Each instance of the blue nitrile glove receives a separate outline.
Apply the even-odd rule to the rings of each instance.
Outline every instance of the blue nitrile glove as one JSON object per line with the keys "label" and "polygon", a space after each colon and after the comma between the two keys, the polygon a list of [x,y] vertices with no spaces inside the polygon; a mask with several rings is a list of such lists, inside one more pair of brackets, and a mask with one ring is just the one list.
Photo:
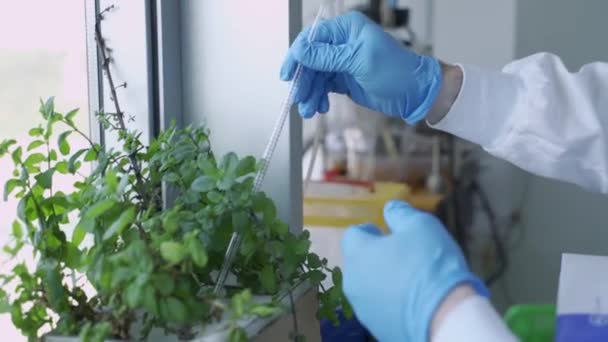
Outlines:
{"label": "blue nitrile glove", "polygon": [[320,22],[313,43],[309,42],[308,37],[310,28],[300,33],[293,44],[281,69],[281,79],[285,81],[293,79],[298,62],[305,66],[295,98],[295,102],[299,103],[299,111],[304,118],[312,117],[316,112],[325,113],[329,110],[328,91],[347,95],[358,104],[373,110],[404,119],[408,123],[413,124],[423,119],[435,101],[441,86],[441,66],[435,58],[421,56],[407,49],[375,23],[360,13],[352,12],[348,14]]}
{"label": "blue nitrile glove", "polygon": [[481,280],[472,274],[460,249],[441,223],[433,216],[413,208],[403,202],[393,201],[386,205],[384,211],[385,220],[391,231],[391,235],[382,235],[379,229],[371,225],[355,226],[346,231],[342,244],[344,259],[344,271],[343,287],[357,317],[380,342],[429,342],[430,325],[434,314],[442,300],[457,286],[468,282],[481,296],[488,296],[488,291]]}

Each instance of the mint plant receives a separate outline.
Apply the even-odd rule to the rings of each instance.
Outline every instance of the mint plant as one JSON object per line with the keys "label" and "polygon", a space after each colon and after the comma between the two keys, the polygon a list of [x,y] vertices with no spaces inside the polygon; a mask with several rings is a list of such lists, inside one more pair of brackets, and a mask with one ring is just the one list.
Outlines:
{"label": "mint plant", "polygon": [[[235,341],[246,338],[234,322],[245,315],[270,316],[282,309],[276,300],[260,305],[251,303],[251,293],[277,296],[305,279],[318,286],[325,277],[324,271],[332,271],[335,286],[321,294],[320,316],[334,319],[337,306],[350,311],[341,289],[340,269],[328,270],[327,261],[310,252],[310,239],[306,231],[297,236],[279,219],[273,201],[262,192],[253,192],[253,176],[259,164],[252,156],[241,158],[231,152],[217,159],[211,148],[208,130],[195,127],[169,128],[147,145],[142,144],[139,133],[122,128],[115,114],[98,114],[104,129],[118,133],[122,148],[111,150],[93,142],[76,127],[73,120],[76,109],[65,114],[55,111],[53,98],[41,103],[42,124],[30,130],[31,142],[24,148],[11,139],[0,142],[0,157],[11,158],[14,164],[13,177],[4,185],[4,199],[14,195],[19,201],[16,220],[12,222],[12,242],[3,249],[14,261],[27,252],[22,247],[30,246],[36,261],[35,267],[18,262],[9,274],[0,275],[2,289],[15,288],[13,293],[0,289],[0,311],[10,313],[14,324],[31,340],[38,340],[46,330],[58,335],[80,335],[84,340],[100,341],[109,337],[121,339],[145,338],[152,327],[162,328],[187,338],[192,336],[194,327],[217,321],[225,310],[230,311],[231,319],[227,324]],[[220,269],[230,236],[235,229],[243,235],[243,242],[231,269],[239,284],[229,289],[225,298],[215,297],[212,292],[216,272]],[[55,178],[62,174],[72,174],[79,178],[70,192],[56,191],[53,186]],[[91,146],[74,151],[70,142],[73,135],[84,136]],[[172,205],[163,202],[163,185],[175,195]],[[143,325],[137,336],[131,336],[133,324],[140,319]],[[84,164],[92,165],[90,174],[82,172]],[[55,141],[53,131],[62,130]]]}
{"label": "mint plant", "polygon": [[[263,193],[253,191],[253,177],[260,163],[252,156],[240,158],[233,152],[217,158],[211,148],[208,131],[203,127],[170,127],[146,144],[141,140],[141,133],[128,129],[126,116],[118,101],[117,90],[127,84],[115,85],[110,66],[110,51],[101,34],[101,22],[111,6],[99,14],[95,27],[96,39],[115,111],[96,114],[105,132],[118,136],[118,148],[109,148],[93,141],[73,123],[78,110],[61,113],[56,110],[53,97],[40,103],[42,122],[30,129],[31,142],[21,147],[13,138],[0,142],[0,158],[10,158],[14,166],[12,177],[4,184],[4,199],[15,198],[18,202],[15,221],[2,223],[11,224],[12,241],[2,249],[14,266],[9,273],[0,274],[0,313],[10,314],[14,325],[33,342],[46,335],[79,336],[85,341],[102,341],[106,339],[145,339],[153,328],[160,328],[186,339],[193,337],[197,328],[220,321],[228,328],[230,341],[246,341],[246,334],[236,323],[243,316],[270,316],[284,310],[277,298],[305,280],[321,288],[319,316],[337,322],[336,309],[341,308],[348,318],[352,311],[341,290],[341,271],[337,268],[329,269],[326,260],[311,252],[308,231],[295,236],[279,218],[273,201]],[[242,244],[230,270],[237,281],[220,297],[213,294],[214,279],[221,266],[230,237],[236,229],[242,234]],[[69,192],[56,189],[56,178],[71,175],[77,178]],[[252,302],[253,294],[270,294],[274,300],[260,304]],[[90,146],[76,150],[72,142],[76,134],[85,139]],[[335,285],[326,291],[321,284],[330,271]],[[295,324],[292,339],[301,340]],[[26,263],[32,256],[36,264]]]}

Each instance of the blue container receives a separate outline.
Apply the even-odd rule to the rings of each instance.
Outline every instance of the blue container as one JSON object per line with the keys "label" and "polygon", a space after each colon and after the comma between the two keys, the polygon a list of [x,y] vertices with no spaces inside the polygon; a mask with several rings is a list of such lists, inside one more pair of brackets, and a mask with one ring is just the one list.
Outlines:
{"label": "blue container", "polygon": [[335,326],[330,320],[324,320],[320,321],[321,331],[322,342],[368,342],[370,335],[363,325],[354,317],[348,321],[345,317],[340,309],[337,312],[339,319],[339,325]]}

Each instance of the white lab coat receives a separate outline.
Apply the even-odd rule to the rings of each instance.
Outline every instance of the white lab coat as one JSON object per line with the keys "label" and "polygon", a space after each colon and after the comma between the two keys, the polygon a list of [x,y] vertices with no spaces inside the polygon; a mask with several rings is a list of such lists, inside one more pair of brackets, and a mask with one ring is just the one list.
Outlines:
{"label": "white lab coat", "polygon": [[[571,74],[558,57],[547,53],[540,53],[509,64],[501,72],[486,70],[470,66],[462,66],[464,78],[460,93],[447,115],[434,127],[478,144],[491,154],[508,161],[532,173],[577,184],[590,191],[608,193],[608,63],[592,63]],[[480,297],[474,297],[466,300],[455,308],[447,317],[434,338],[435,342],[454,341],[492,341],[499,342],[516,340],[508,330],[488,301]]]}

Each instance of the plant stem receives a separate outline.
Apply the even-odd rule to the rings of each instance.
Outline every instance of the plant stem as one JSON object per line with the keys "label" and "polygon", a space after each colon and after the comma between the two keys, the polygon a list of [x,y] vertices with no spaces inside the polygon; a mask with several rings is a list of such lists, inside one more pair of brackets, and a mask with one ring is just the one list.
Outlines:
{"label": "plant stem", "polygon": [[[51,164],[50,149],[50,145],[48,139],[46,141],[47,159],[47,170],[50,170],[51,168]],[[53,196],[52,181],[51,183],[50,191],[50,195],[51,197]]]}
{"label": "plant stem", "polygon": [[[30,193],[30,196],[36,208],[36,210],[38,214],[38,218],[39,222],[42,227],[43,230],[46,230],[46,223],[44,219],[44,214],[40,206],[33,193],[32,187],[30,182],[29,179],[29,173],[28,176],[26,180],[26,187]],[[26,169],[24,164],[22,163],[20,164],[24,170]]]}
{"label": "plant stem", "polygon": [[[104,69],[109,85],[111,95],[111,99],[115,107],[116,111],[115,117],[119,125],[120,130],[127,134],[128,131],[124,121],[124,113],[121,108],[119,103],[113,76],[110,69],[110,58],[107,52],[107,47],[101,33],[101,22],[103,18],[103,13],[104,13],[113,7],[109,7],[99,14],[95,24],[95,33],[98,49],[102,59],[102,68]],[[147,195],[144,190],[143,183],[143,178],[140,166],[136,158],[136,153],[133,151],[129,151],[129,158],[131,165],[136,177],[137,191],[144,202],[144,205],[147,204]]]}
{"label": "plant stem", "polygon": [[65,120],[61,120],[61,121],[85,139],[87,140],[87,141],[94,150],[99,153],[100,152],[96,145],[85,133],[80,130],[74,125],[71,124]]}
{"label": "plant stem", "polygon": [[288,293],[290,301],[291,311],[293,318],[294,340],[298,342],[298,336],[300,335],[299,331],[296,308],[295,305],[295,301],[294,301],[292,289],[290,288],[288,291]]}

